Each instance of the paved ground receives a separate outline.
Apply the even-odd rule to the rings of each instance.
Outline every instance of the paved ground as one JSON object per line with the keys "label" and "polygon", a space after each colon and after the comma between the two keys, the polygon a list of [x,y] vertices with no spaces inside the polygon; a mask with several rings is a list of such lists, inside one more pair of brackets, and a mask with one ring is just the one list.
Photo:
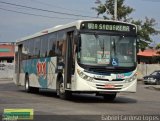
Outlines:
{"label": "paved ground", "polygon": [[[118,95],[114,102],[110,103],[105,102],[102,97],[96,97],[92,95],[74,95],[72,99],[73,100],[62,100],[57,97],[55,93],[51,92],[42,92],[35,94],[31,93],[27,93],[23,91],[23,88],[19,88],[15,86],[11,80],[0,80],[0,112],[2,115],[4,108],[33,108],[35,112],[36,115],[42,115],[45,117],[41,117],[41,120],[50,121],[51,119],[58,120],[68,121],[73,120],[82,120],[86,121],[86,119],[90,121],[91,120],[101,120],[103,114],[112,115],[155,115],[159,114],[160,116],[160,91],[156,90],[152,88],[147,89],[148,85],[147,86],[142,84],[143,83],[139,83],[137,89],[137,93],[122,93],[118,94]],[[68,116],[70,115],[76,115],[74,116]],[[97,117],[92,115],[98,115]],[[45,118],[49,117],[48,120]],[[40,121],[40,119],[37,120]],[[66,116],[61,116],[64,115]]]}

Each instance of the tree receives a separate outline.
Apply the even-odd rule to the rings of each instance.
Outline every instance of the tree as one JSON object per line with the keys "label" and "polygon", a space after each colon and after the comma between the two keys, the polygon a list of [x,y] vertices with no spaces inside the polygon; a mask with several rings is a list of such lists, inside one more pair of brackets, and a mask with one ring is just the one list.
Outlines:
{"label": "tree", "polygon": [[160,44],[157,44],[156,49],[159,50],[160,48]]}
{"label": "tree", "polygon": [[[136,24],[138,27],[138,33],[140,40],[140,47],[143,51],[152,41],[153,43],[151,36],[155,35],[160,34],[160,32],[157,30],[155,28],[156,23],[155,19],[152,18],[150,19],[146,17],[144,20],[133,20],[133,18],[129,17],[130,14],[135,11],[134,9],[128,6],[124,5],[124,1],[126,0],[118,0],[117,3],[117,20],[121,21],[130,22]],[[91,8],[94,9],[96,11],[98,16],[102,14],[104,19],[109,19],[113,20],[114,18],[114,0],[106,0],[105,3],[103,3],[99,0],[95,0],[97,1],[95,3],[99,6]]]}
{"label": "tree", "polygon": [[160,54],[160,44],[157,44],[156,49],[158,54]]}
{"label": "tree", "polygon": [[145,20],[141,21],[143,20],[136,20],[138,21],[132,20],[131,22],[139,26],[140,28],[138,29],[138,33],[140,41],[140,46],[141,50],[144,50],[150,43],[154,41],[155,40],[152,40],[151,36],[159,34],[160,32],[154,28],[156,26],[156,22],[155,19],[152,18],[150,19],[146,17],[145,16]]}
{"label": "tree", "polygon": [[[108,14],[103,16],[105,20],[106,19],[114,19],[114,0],[105,0],[107,1],[103,4],[100,0],[96,0],[96,2],[94,3],[98,4],[98,5],[97,9],[96,7],[91,8],[97,11],[97,15],[100,16],[98,15],[106,13]],[[128,6],[125,6],[124,4],[124,0],[118,0],[117,5],[118,10],[117,11],[117,20],[129,21],[127,20],[131,18],[127,18],[129,14],[131,14],[134,10],[134,9]]]}

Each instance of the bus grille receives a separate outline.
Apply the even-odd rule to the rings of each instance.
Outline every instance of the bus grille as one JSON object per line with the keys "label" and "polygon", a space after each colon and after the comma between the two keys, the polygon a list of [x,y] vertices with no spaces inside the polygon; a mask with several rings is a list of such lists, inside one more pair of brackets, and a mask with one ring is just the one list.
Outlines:
{"label": "bus grille", "polygon": [[[95,80],[102,81],[110,81],[109,79],[106,79],[94,78]],[[120,81],[124,81],[124,79],[112,79],[111,81]]]}
{"label": "bus grille", "polygon": [[91,68],[88,70],[93,72],[105,74],[109,72],[111,72],[105,68]]}
{"label": "bus grille", "polygon": [[[104,68],[91,68],[84,70],[87,71],[95,73],[105,74],[110,75],[111,73],[122,73],[126,72],[126,70],[116,69],[117,70],[113,69],[107,69],[103,67]],[[116,71],[117,72],[115,72],[115,71]]]}

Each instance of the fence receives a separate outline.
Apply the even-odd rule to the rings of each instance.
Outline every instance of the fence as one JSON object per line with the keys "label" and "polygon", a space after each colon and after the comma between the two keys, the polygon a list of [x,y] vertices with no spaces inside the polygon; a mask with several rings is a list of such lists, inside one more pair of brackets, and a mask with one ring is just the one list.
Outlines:
{"label": "fence", "polygon": [[15,67],[13,63],[0,63],[0,79],[13,79],[14,70],[14,66]]}

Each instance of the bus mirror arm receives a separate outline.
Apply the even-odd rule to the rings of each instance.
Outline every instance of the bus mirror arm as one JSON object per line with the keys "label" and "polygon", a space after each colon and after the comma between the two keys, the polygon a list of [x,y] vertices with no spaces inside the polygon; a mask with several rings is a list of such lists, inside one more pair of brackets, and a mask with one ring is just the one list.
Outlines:
{"label": "bus mirror arm", "polygon": [[140,39],[140,37],[141,36],[137,35],[136,48],[136,50],[137,54],[139,51]]}
{"label": "bus mirror arm", "polygon": [[80,41],[80,35],[75,35],[74,38],[74,44],[76,44],[77,46],[79,39]]}

